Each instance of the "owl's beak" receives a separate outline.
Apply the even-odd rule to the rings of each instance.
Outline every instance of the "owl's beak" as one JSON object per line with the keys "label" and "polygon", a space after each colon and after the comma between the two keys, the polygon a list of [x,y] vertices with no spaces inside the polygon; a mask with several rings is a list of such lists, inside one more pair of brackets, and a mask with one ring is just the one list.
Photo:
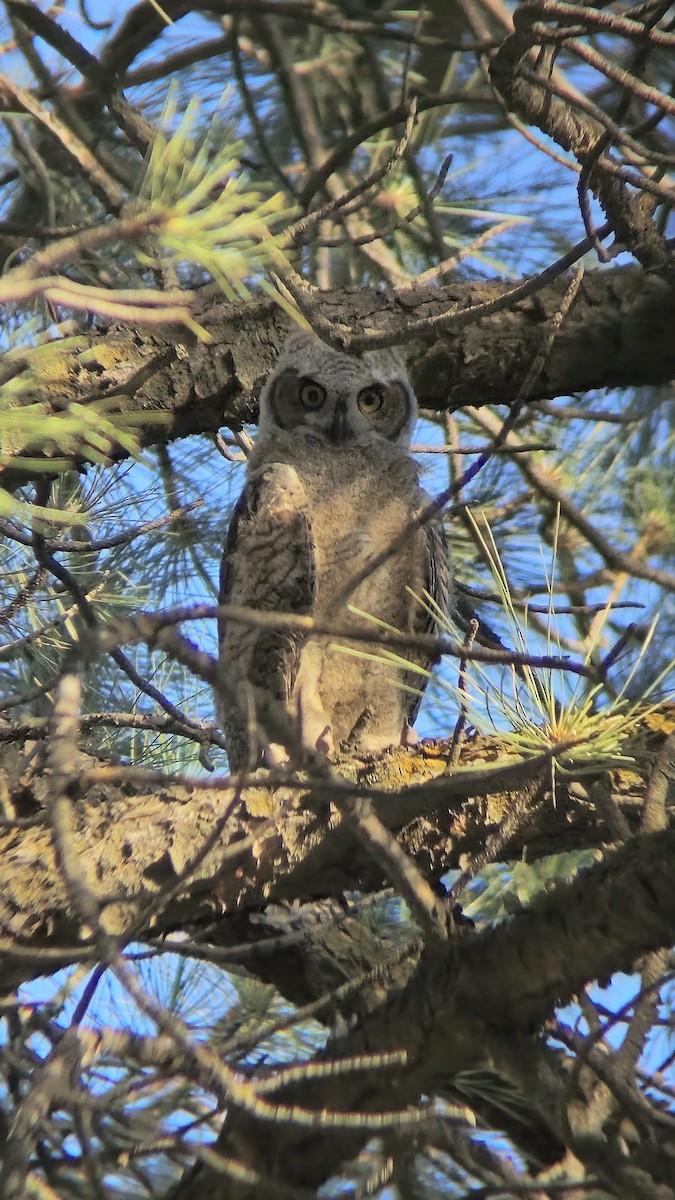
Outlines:
{"label": "owl's beak", "polygon": [[340,444],[345,442],[350,439],[351,433],[347,421],[347,411],[345,402],[338,402],[336,406],[332,423],[330,427],[329,434],[332,442],[336,444]]}

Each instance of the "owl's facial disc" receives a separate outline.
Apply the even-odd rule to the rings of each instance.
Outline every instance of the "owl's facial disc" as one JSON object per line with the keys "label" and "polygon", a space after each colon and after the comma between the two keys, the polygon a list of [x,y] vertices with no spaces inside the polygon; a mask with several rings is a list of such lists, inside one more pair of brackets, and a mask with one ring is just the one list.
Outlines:
{"label": "owl's facial disc", "polygon": [[263,434],[275,429],[309,434],[327,439],[336,447],[347,446],[372,434],[394,443],[407,444],[416,412],[415,398],[405,380],[376,378],[364,383],[362,368],[347,359],[342,379],[326,378],[329,374],[325,369],[301,375],[296,367],[289,364],[270,377],[262,395],[260,428]]}
{"label": "owl's facial disc", "polygon": [[414,400],[402,382],[397,381],[384,382],[374,382],[361,389],[356,396],[356,405],[360,421],[367,429],[391,441],[396,441],[405,429],[410,427],[412,413],[414,409]]}
{"label": "owl's facial disc", "polygon": [[299,377],[296,370],[289,368],[270,381],[267,397],[269,408],[278,427],[287,430],[292,430],[301,426],[310,426],[314,424],[313,417],[316,416],[321,423],[327,395],[326,389],[317,381],[308,376]]}

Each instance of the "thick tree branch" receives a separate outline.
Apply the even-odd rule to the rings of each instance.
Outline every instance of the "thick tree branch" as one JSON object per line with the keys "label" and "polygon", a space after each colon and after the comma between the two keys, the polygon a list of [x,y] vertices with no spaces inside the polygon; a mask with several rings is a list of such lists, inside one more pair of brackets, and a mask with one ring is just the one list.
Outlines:
{"label": "thick tree branch", "polygon": [[[394,1073],[331,1077],[277,1090],[278,1103],[365,1113],[418,1103],[420,1096],[444,1088],[457,1073],[479,1063],[507,1067],[520,1038],[520,1058],[529,1056],[528,1037],[552,1011],[555,1004],[569,1000],[589,979],[629,968],[646,948],[669,945],[675,921],[675,891],[671,886],[675,859],[675,829],[635,839],[570,884],[561,884],[509,923],[480,934],[456,938],[452,945],[433,940],[422,952],[402,987],[400,980],[362,1017],[358,1028],[330,1042],[325,1053],[328,1058],[406,1048],[407,1066]],[[363,1132],[336,1128],[329,1133],[286,1124],[263,1122],[240,1110],[231,1115],[223,1137],[223,1151],[254,1167],[265,1179],[314,1188],[336,1172],[366,1139]],[[203,1195],[219,1176],[206,1167],[176,1193],[182,1200]],[[221,1178],[221,1187],[210,1194],[243,1200],[270,1193],[245,1186],[240,1189]]]}
{"label": "thick tree branch", "polygon": [[[558,1003],[569,999],[590,979],[631,967],[637,956],[670,943],[675,916],[675,831],[672,827],[637,836],[570,884],[562,883],[508,923],[479,933],[462,929],[447,941],[432,937],[405,956],[395,949],[391,967],[384,956],[378,986],[357,989],[350,1001],[357,1019],[346,1034],[330,1039],[326,1059],[405,1048],[406,1062],[394,1071],[344,1074],[280,1088],[272,1094],[278,1103],[355,1112],[401,1109],[447,1087],[458,1072],[481,1064],[509,1071],[514,1039],[523,1041],[513,1082],[519,1084],[533,1045],[529,1037]],[[355,839],[337,804],[342,786],[323,779],[306,788],[210,786],[163,783],[142,787],[144,771],[95,764],[83,755],[78,798],[71,789],[72,850],[98,911],[106,939],[133,940],[208,926],[209,942],[230,941],[229,928],[272,902],[341,894],[345,889],[382,887],[382,868]],[[354,769],[355,781],[345,781],[343,796],[365,788],[377,801],[378,818],[399,836],[401,846],[432,879],[484,840],[487,830],[498,827],[527,784],[528,764],[489,766],[494,747],[481,739],[466,748],[463,769],[445,776],[449,748],[444,743],[393,753]],[[81,919],[60,871],[53,835],[40,812],[51,786],[11,744],[4,752],[5,812],[16,811],[18,825],[8,824],[0,839],[3,887],[0,916],[3,983],[8,986],[66,963],[99,959],[98,941],[81,933]],[[296,1186],[317,1186],[360,1147],[365,1134],[358,1128],[323,1130],[265,1121],[235,1105],[228,1120],[226,1153],[252,1165],[263,1177],[288,1179],[290,1161]],[[547,837],[560,850],[580,796],[563,792],[532,819],[512,853]],[[523,1132],[527,1145],[555,1157],[560,1133],[559,1116],[547,1112],[540,1127]],[[344,927],[351,970],[369,972],[378,957]],[[214,1184],[213,1196],[257,1195],[214,1182],[206,1167],[180,1195],[203,1195],[207,1180]],[[611,839],[600,816],[582,803],[587,844]],[[632,830],[638,826],[641,803],[633,784],[623,812]],[[644,774],[664,735],[647,733],[640,760]],[[261,976],[275,974],[273,955],[259,961]],[[325,988],[320,974],[304,977],[311,987]],[[306,966],[313,952],[307,943],[300,952]],[[537,777],[542,764],[533,759],[529,772]]]}
{"label": "thick tree branch", "polygon": [[[341,816],[340,802],[359,791],[372,797],[379,821],[399,837],[403,849],[413,856],[427,878],[436,879],[465,855],[475,853],[541,773],[545,757],[507,766],[489,761],[495,755],[488,739],[466,746],[464,768],[446,775],[447,744],[397,751],[355,768],[343,784],[320,779],[313,785],[236,787],[236,781],[201,785],[158,783],[144,773],[99,764],[83,755],[79,777],[74,852],[83,858],[106,931],[124,941],[204,925],[218,916],[255,910],[273,901],[341,895],[347,889],[375,890],[388,882]],[[11,746],[4,749],[2,763],[7,783],[5,812],[16,811],[17,824],[0,829],[2,976],[8,986],[64,963],[96,955],[96,946],[79,942],[79,922],[58,869],[51,831],[42,811],[49,779],[38,774],[31,780],[26,758]],[[505,844],[504,855],[534,854],[611,842],[612,833],[581,788],[562,789]],[[634,787],[618,798],[630,829],[637,829],[642,800]]]}
{"label": "thick tree branch", "polygon": [[[195,315],[212,340],[197,344],[184,329],[170,329],[163,335],[118,327],[91,336],[89,349],[77,359],[65,360],[61,380],[52,371],[44,383],[44,399],[54,410],[73,402],[87,404],[107,396],[122,396],[120,411],[130,415],[143,446],[195,433],[214,432],[224,423],[236,427],[255,418],[257,393],[278,352],[289,325],[288,319],[270,299],[236,307],[206,297]],[[599,388],[660,385],[675,377],[675,343],[672,332],[675,309],[675,288],[633,266],[586,274],[575,304],[559,331],[530,401]],[[563,277],[509,308],[454,332],[452,326],[420,335],[404,348],[421,406],[441,410],[469,404],[511,403],[519,392],[528,366],[541,348],[549,317],[558,309],[568,283]],[[440,313],[460,314],[468,307],[498,298],[513,286],[500,281],[411,289],[388,294],[371,289],[315,294],[310,302],[322,317],[356,330],[397,326],[403,315],[413,321],[437,318]]]}

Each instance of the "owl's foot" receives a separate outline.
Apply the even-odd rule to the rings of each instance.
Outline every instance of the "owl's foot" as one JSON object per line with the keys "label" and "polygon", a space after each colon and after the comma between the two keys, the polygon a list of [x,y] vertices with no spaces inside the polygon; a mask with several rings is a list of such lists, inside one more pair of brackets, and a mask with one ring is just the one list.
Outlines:
{"label": "owl's foot", "polygon": [[411,747],[415,746],[419,743],[420,739],[418,735],[406,719],[403,725],[400,742],[401,746]]}
{"label": "owl's foot", "polygon": [[327,724],[316,741],[315,747],[311,746],[299,748],[298,753],[292,756],[284,745],[277,743],[266,743],[263,749],[263,757],[265,765],[271,769],[282,767],[289,767],[293,758],[298,767],[306,767],[317,764],[317,751],[320,758],[328,758],[332,754],[334,747],[332,732]]}
{"label": "owl's foot", "polygon": [[334,747],[334,741],[331,727],[327,724],[316,740],[316,750],[324,754],[328,757],[333,753]]}
{"label": "owl's foot", "polygon": [[264,746],[263,753],[264,762],[267,767],[273,768],[287,765],[290,760],[290,756],[287,749],[281,743],[268,743]]}
{"label": "owl's foot", "polygon": [[333,733],[325,711],[317,685],[317,677],[318,669],[310,650],[302,664],[296,687],[297,721],[297,729],[303,748],[310,757],[318,753],[327,757],[331,755],[334,749]]}

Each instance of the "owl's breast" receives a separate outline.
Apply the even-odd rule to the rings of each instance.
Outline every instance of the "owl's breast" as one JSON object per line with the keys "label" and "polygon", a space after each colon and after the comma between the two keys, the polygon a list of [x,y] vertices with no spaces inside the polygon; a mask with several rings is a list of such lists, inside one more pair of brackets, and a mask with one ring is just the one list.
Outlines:
{"label": "owl's breast", "polygon": [[405,537],[423,502],[416,464],[404,450],[382,439],[358,442],[349,447],[337,448],[316,437],[292,437],[280,433],[265,447],[265,459],[291,465],[306,497],[306,511],[310,521],[316,577],[316,616],[335,612],[334,603],[364,571],[368,562],[392,547],[389,557],[355,586],[349,602],[378,618],[405,625],[406,586],[420,593],[427,585],[427,544],[423,529]]}

